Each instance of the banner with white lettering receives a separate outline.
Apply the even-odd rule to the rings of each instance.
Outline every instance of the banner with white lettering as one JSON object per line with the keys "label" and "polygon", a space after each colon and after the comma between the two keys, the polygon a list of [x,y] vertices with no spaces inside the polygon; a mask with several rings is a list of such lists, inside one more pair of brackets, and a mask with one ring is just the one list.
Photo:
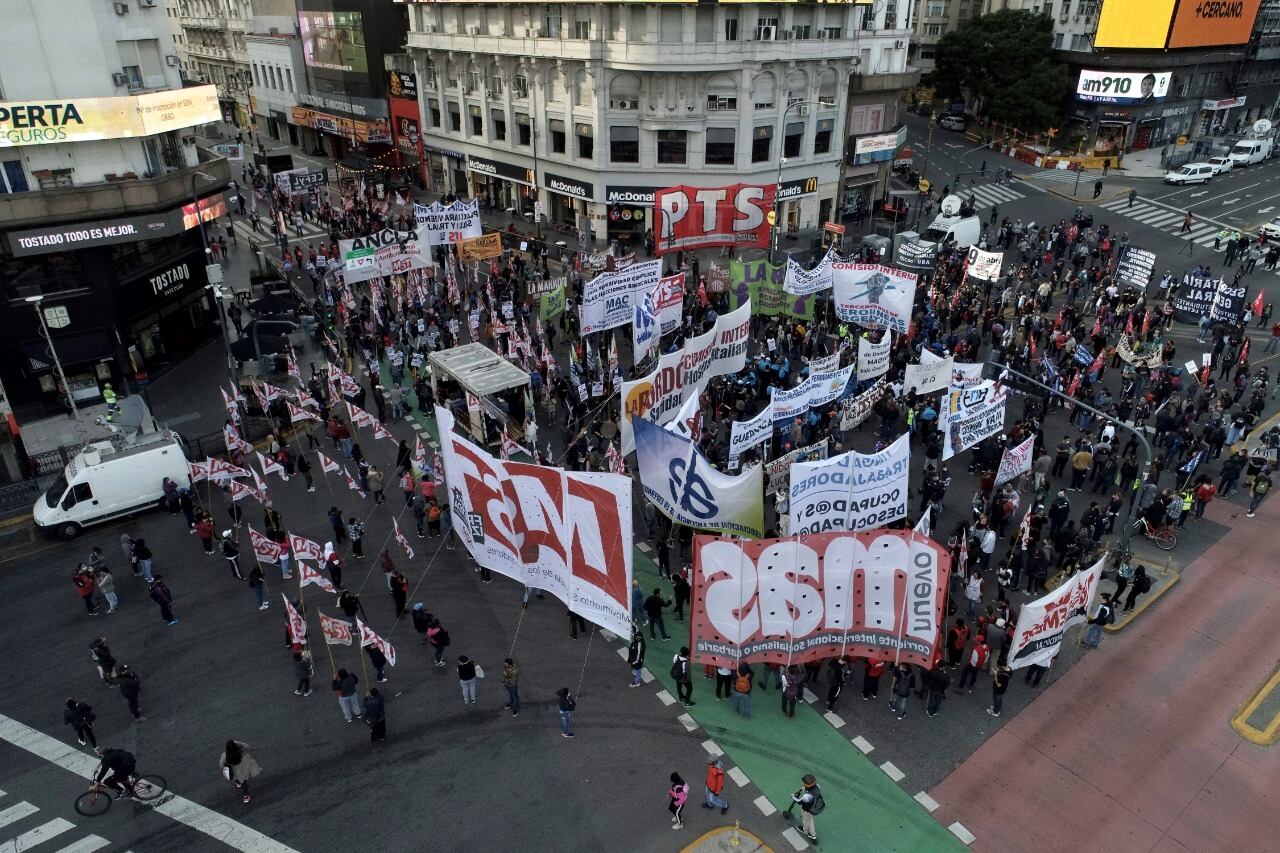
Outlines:
{"label": "banner with white lettering", "polygon": [[769,246],[770,228],[765,216],[775,204],[776,184],[763,185],[738,184],[712,188],[679,185],[658,190],[654,192],[655,250],[659,255],[673,251],[726,246],[737,248],[763,248]]}
{"label": "banner with white lettering", "polygon": [[991,379],[969,388],[952,388],[943,402],[939,425],[944,430],[944,445],[942,459],[947,460],[956,454],[974,446],[984,439],[1003,430],[1007,392],[1005,388]]}
{"label": "banner with white lettering", "polygon": [[821,461],[796,463],[791,466],[789,498],[789,535],[872,529],[906,517],[909,490],[908,477],[910,450],[909,435],[905,433],[883,450],[869,455],[852,451]]}
{"label": "banner with white lettering", "polygon": [[809,409],[826,405],[841,396],[847,387],[857,365],[851,364],[845,367],[818,373],[812,373],[798,385],[789,389],[770,388],[773,412],[775,422],[793,419],[807,414]]}
{"label": "banner with white lettering", "polygon": [[736,421],[732,424],[729,451],[729,456],[734,459],[765,441],[772,435],[774,423],[772,401],[754,417],[746,421]]}
{"label": "banner with white lettering", "polygon": [[582,285],[581,328],[582,336],[628,324],[633,322],[635,301],[641,294],[651,292],[659,280],[661,273],[661,260],[633,264],[621,270],[601,273]]}
{"label": "banner with white lettering", "polygon": [[430,205],[414,204],[414,212],[419,231],[425,234],[428,246],[432,247],[456,243],[468,238],[480,237],[483,232],[477,200],[467,202],[459,200],[449,205],[441,205],[438,200]]}
{"label": "banner with white lettering", "polygon": [[1017,669],[1051,660],[1058,654],[1066,629],[1084,621],[1093,603],[1105,561],[1105,557],[1090,567],[1078,572],[1060,586],[1039,599],[1022,605],[1019,611],[1016,628],[1008,652],[1009,668]]}
{"label": "banner with white lettering", "polygon": [[892,332],[885,332],[879,343],[873,343],[868,335],[860,335],[858,341],[857,378],[859,382],[870,380],[887,373],[890,365],[890,354],[892,342]]}
{"label": "banner with white lettering", "polygon": [[432,263],[428,252],[424,252],[416,231],[399,231],[392,229],[384,229],[373,234],[348,240],[339,240],[338,245],[343,264],[343,275],[348,284],[364,281],[377,277],[404,274],[411,270],[427,268]]}
{"label": "banner with white lettering", "polygon": [[[950,356],[940,359],[926,350],[922,352],[921,363],[906,365],[904,384],[904,391],[920,394],[947,389],[951,383],[953,366],[953,360]],[[933,359],[926,358],[926,354]]]}
{"label": "banner with white lettering", "polygon": [[999,278],[1003,260],[1003,252],[982,250],[975,245],[970,247],[967,258],[966,272],[969,277],[986,281],[994,281]]}
{"label": "banner with white lettering", "polygon": [[1127,244],[1122,250],[1119,256],[1115,270],[1115,275],[1118,281],[1144,289],[1150,284],[1156,260],[1156,254],[1150,250],[1144,249],[1132,244]]}
{"label": "banner with white lettering", "polygon": [[857,324],[864,327],[890,329],[900,334],[906,334],[909,326],[915,294],[917,276],[888,266],[837,261],[833,263],[833,283],[836,315],[843,322]]}
{"label": "banner with white lettering", "polygon": [[878,530],[864,533],[840,532],[747,542],[728,538],[696,536],[690,642],[694,663],[733,668],[741,662],[785,665],[848,656],[909,663],[931,668],[940,639],[950,563],[947,550],[915,531]]}
{"label": "banner with white lettering", "polygon": [[1034,436],[1031,436],[1013,448],[1004,449],[994,485],[997,487],[1030,472],[1033,460]]}
{"label": "banner with white lettering", "polygon": [[884,396],[885,390],[889,387],[887,377],[882,377],[857,396],[848,398],[842,402],[840,428],[844,430],[850,430],[855,428],[863,422],[872,413],[875,403]]}
{"label": "banner with white lettering", "polygon": [[452,527],[476,563],[520,582],[552,593],[574,613],[616,634],[628,637],[631,624],[630,597],[633,541],[630,476],[606,473],[569,472],[559,468],[500,460],[453,432],[454,417],[446,408],[436,407]]}
{"label": "banner with white lettering", "polygon": [[657,509],[673,521],[696,529],[725,532],[737,536],[756,538],[764,534],[762,467],[758,464],[739,476],[729,476],[716,470],[687,438],[672,433],[644,419],[635,419],[634,423],[637,460],[645,496]]}
{"label": "banner with white lettering", "polygon": [[794,449],[765,464],[766,494],[782,494],[788,492],[792,465],[797,463],[827,459],[829,450],[829,439],[824,438],[820,441],[804,447]]}
{"label": "banner with white lettering", "polygon": [[832,285],[832,265],[835,259],[834,249],[829,249],[821,261],[812,269],[806,269],[792,258],[788,256],[784,291],[794,295],[807,295],[830,289]]}
{"label": "banner with white lettering", "polygon": [[700,393],[711,378],[736,373],[745,367],[747,346],[750,336],[750,302],[735,310],[718,317],[712,329],[703,335],[688,340],[680,351],[662,355],[654,372],[635,380],[622,382],[622,420],[620,428],[623,456],[636,449],[631,422],[638,417],[660,424],[666,424],[692,395]]}
{"label": "banner with white lettering", "polygon": [[1213,279],[1186,274],[1173,299],[1174,319],[1181,323],[1197,324],[1201,316],[1207,312],[1213,321],[1235,324],[1240,322],[1246,307],[1245,300],[1247,285],[1232,285],[1224,279]]}
{"label": "banner with white lettering", "polygon": [[937,265],[937,244],[926,242],[909,243],[901,239],[897,247],[896,264],[901,269],[914,273],[928,275],[934,273]]}

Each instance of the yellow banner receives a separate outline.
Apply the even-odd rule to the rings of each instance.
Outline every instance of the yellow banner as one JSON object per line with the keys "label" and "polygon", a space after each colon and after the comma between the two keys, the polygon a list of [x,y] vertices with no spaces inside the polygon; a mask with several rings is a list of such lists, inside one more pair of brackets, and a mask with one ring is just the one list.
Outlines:
{"label": "yellow banner", "polygon": [[67,142],[76,142],[147,136],[221,120],[216,88],[210,85],[127,97],[60,99],[22,102],[0,102],[0,148]]}
{"label": "yellow banner", "polygon": [[464,239],[456,243],[459,260],[464,261],[478,261],[501,256],[502,252],[501,236],[500,232],[489,232],[477,237]]}
{"label": "yellow banner", "polygon": [[1093,44],[1100,48],[1140,48],[1165,49],[1176,0],[1104,0]]}

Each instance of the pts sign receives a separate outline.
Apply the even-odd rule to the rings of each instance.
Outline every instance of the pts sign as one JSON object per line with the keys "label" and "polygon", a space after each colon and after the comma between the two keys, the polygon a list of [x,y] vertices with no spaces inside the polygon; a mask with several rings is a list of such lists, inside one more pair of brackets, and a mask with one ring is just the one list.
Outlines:
{"label": "pts sign", "polygon": [[769,227],[766,222],[766,214],[775,204],[776,186],[738,184],[720,188],[672,187],[655,193],[655,205],[658,217],[655,239],[659,255],[670,250],[693,249],[722,246],[749,247],[764,247],[769,245]]}

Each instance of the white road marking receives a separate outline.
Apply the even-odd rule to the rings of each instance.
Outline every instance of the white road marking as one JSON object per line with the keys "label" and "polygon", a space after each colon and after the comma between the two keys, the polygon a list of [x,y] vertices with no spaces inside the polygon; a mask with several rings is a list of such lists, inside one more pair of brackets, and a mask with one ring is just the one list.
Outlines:
{"label": "white road marking", "polygon": [[1274,206],[1267,206],[1269,207],[1257,209],[1257,213],[1264,214],[1268,213],[1274,209]]}
{"label": "white road marking", "polygon": [[678,716],[678,721],[690,732],[695,731],[698,727],[697,722],[687,713],[683,713]]}
{"label": "white road marking", "polygon": [[605,629],[600,629],[601,635],[606,642],[611,642],[617,639],[617,636]]}
{"label": "white road marking", "polygon": [[914,796],[914,799],[927,809],[931,813],[935,811],[939,806],[938,802],[931,797],[928,793],[921,791]]}
{"label": "white road marking", "polygon": [[859,735],[850,741],[865,755],[870,753],[875,748],[863,736]]}
{"label": "white road marking", "polygon": [[[155,811],[190,827],[242,853],[298,853],[294,849],[237,821],[169,792],[170,799],[155,807]],[[90,779],[98,766],[98,760],[5,715],[0,715],[0,739],[85,779]]]}
{"label": "white road marking", "polygon": [[1238,203],[1242,198],[1237,197],[1232,199],[1224,200],[1222,203],[1223,206],[1226,206]]}
{"label": "white road marking", "polygon": [[782,835],[794,849],[798,851],[807,849],[810,846],[793,826],[783,831]]}
{"label": "white road marking", "polygon": [[823,716],[833,727],[840,728],[845,725],[845,721],[838,715],[833,712],[826,712]]}
{"label": "white road marking", "polygon": [[948,826],[949,830],[966,845],[971,844],[976,838],[970,831],[957,821]]}
{"label": "white road marking", "polygon": [[654,676],[651,673],[646,667],[641,667],[641,678],[642,682],[646,684],[650,683],[654,680]]}
{"label": "white road marking", "polygon": [[738,767],[736,766],[729,770],[727,774],[735,783],[739,787],[747,786],[749,779],[743,771]]}
{"label": "white road marking", "polygon": [[660,701],[666,706],[670,706],[675,704],[675,700],[666,689],[660,691],[656,694]]}
{"label": "white road marking", "polygon": [[905,774],[890,762],[887,761],[880,766],[880,769],[886,773],[893,781],[898,782],[905,778]]}
{"label": "white road marking", "polygon": [[627,660],[629,656],[629,651],[627,647],[621,647],[617,649],[618,653],[623,660]]}
{"label": "white road marking", "polygon": [[710,756],[715,757],[724,756],[723,752],[713,740],[709,739],[701,743],[703,748],[707,751]]}
{"label": "white road marking", "polygon": [[21,853],[74,828],[74,824],[62,818],[56,818],[28,831],[5,843],[0,845],[0,853]]}
{"label": "white road marking", "polygon": [[37,812],[39,809],[35,806],[27,802],[23,801],[0,812],[0,828],[23,819],[28,816]]}
{"label": "white road marking", "polygon": [[763,795],[752,801],[762,813],[766,817],[777,813],[776,807]]}
{"label": "white road marking", "polygon": [[1208,190],[1202,190],[1202,191],[1190,194],[1190,198],[1197,198],[1201,196],[1204,196],[1208,194]]}
{"label": "white road marking", "polygon": [[97,850],[109,846],[111,842],[96,835],[91,835],[60,849],[55,853],[92,853]]}
{"label": "white road marking", "polygon": [[818,701],[818,697],[816,695],[809,691],[807,687],[803,689],[803,697],[805,701],[812,704]]}

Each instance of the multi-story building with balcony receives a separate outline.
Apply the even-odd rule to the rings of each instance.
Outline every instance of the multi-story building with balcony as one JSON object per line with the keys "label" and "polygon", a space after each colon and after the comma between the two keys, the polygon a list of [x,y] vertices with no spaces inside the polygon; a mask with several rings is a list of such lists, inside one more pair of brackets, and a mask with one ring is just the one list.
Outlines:
{"label": "multi-story building with balcony", "polygon": [[176,13],[182,35],[178,43],[181,66],[188,80],[217,86],[224,122],[241,127],[250,126],[252,113],[249,101],[252,82],[246,38],[246,25],[251,13],[249,0],[165,0]]}
{"label": "multi-story building with balcony", "polygon": [[[252,80],[251,99],[255,121],[262,136],[294,145],[302,144],[305,130],[292,122],[293,110],[300,105],[299,94],[308,92],[301,40],[298,31],[297,5],[293,0],[251,0],[252,15],[249,21],[246,36]],[[314,151],[316,145],[306,146]]]}
{"label": "multi-story building with balcony", "polygon": [[[971,18],[984,13],[983,0],[922,0],[916,5],[911,43],[910,61],[913,66],[926,73],[934,69],[937,44],[944,35],[955,30]],[[987,4],[1004,2],[1007,0],[986,0]],[[1054,0],[1046,0],[1051,4]]]}
{"label": "multi-story building with balcony", "polygon": [[536,204],[557,227],[591,231],[597,239],[638,240],[650,228],[654,190],[673,185],[716,186],[734,183],[779,183],[781,226],[790,234],[815,227],[872,198],[886,168],[881,156],[852,157],[852,138],[884,133],[895,126],[900,92],[917,78],[906,66],[912,3],[861,5],[826,3],[615,3],[513,4],[457,2],[410,4],[408,50],[416,80],[428,177],[434,190],[484,198],[497,207],[532,216]]}
{"label": "multi-story building with balcony", "polygon": [[[230,182],[227,161],[198,153],[192,128],[219,118],[217,95],[212,86],[183,87],[164,7],[150,0],[62,0],[55,4],[31,3],[0,30],[0,293],[0,380],[16,406],[60,408],[67,394],[83,402],[98,397],[105,381],[120,389],[147,376],[203,341],[211,332],[203,228],[225,209],[222,190]],[[68,380],[62,387],[53,365],[55,350]],[[46,47],[56,42],[64,49],[54,55]],[[51,343],[40,329],[43,316]]]}

